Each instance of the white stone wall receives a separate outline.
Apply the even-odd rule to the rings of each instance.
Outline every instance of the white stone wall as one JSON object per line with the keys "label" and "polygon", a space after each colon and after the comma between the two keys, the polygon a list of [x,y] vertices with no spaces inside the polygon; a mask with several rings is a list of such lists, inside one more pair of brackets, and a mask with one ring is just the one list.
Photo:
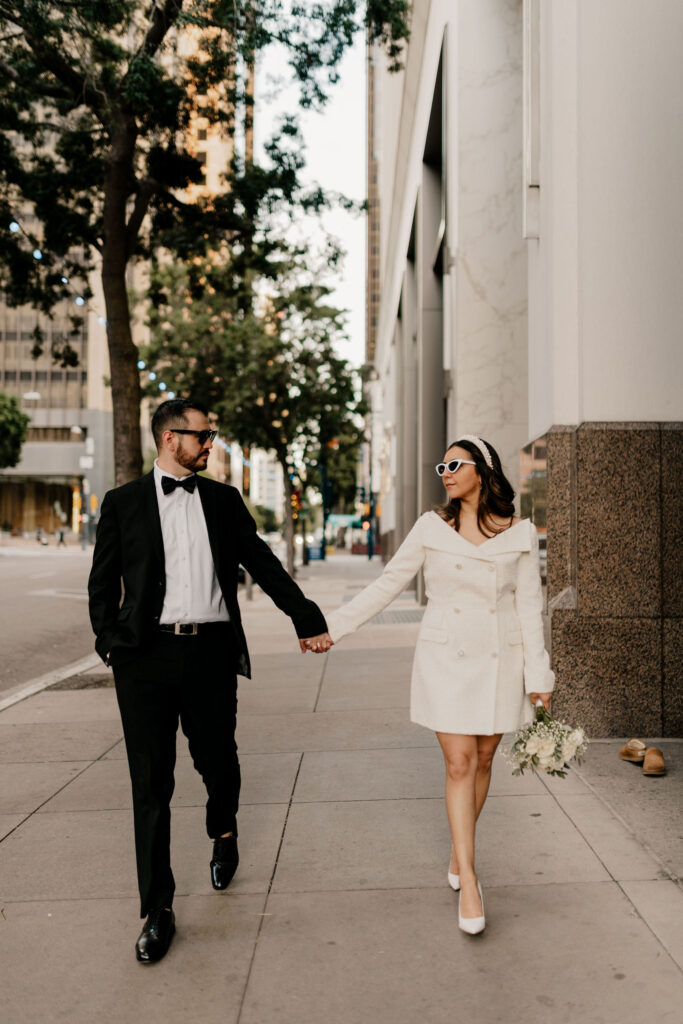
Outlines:
{"label": "white stone wall", "polygon": [[683,415],[683,346],[680,339],[683,308],[680,268],[683,263],[683,205],[680,201],[680,183],[683,178],[683,63],[681,56],[683,6],[676,0],[602,0],[596,4],[573,0],[545,0],[540,5],[541,73],[540,92],[541,138],[539,239],[529,242],[530,360],[529,437],[542,435],[552,423],[577,424],[586,421],[679,421]]}
{"label": "white stone wall", "polygon": [[[432,216],[434,197],[426,197],[423,157],[442,46],[444,83],[442,116],[445,175],[446,266],[440,296],[418,274],[418,308],[414,318],[419,347],[434,345],[434,331],[440,332],[443,371],[452,384],[446,403],[446,442],[464,432],[478,432],[496,445],[515,488],[519,477],[519,450],[527,441],[527,262],[522,227],[522,0],[426,0],[414,3],[411,37],[402,74],[390,77],[376,54],[377,128],[375,148],[379,158],[382,270],[382,291],[375,362],[383,384],[383,414],[387,437],[395,437],[394,448],[386,445],[384,479],[405,462],[396,446],[403,435],[395,427],[402,414],[399,401],[390,413],[401,350],[395,343],[397,316],[416,208]],[[430,497],[424,481],[426,463],[441,459],[440,451],[419,452],[414,479],[423,474],[416,504],[427,507]],[[421,392],[421,409],[427,413],[444,403],[442,381],[434,382],[430,393]],[[411,523],[398,513],[395,499],[381,525],[385,533],[397,523],[402,534]],[[423,238],[416,238],[417,261],[432,258]],[[411,483],[403,471],[404,488]]]}
{"label": "white stone wall", "polygon": [[450,434],[475,433],[488,439],[498,451],[515,490],[519,479],[519,450],[527,441],[527,310],[526,253],[522,235],[522,5],[514,0],[470,0],[458,4],[457,62],[450,75],[449,94],[457,97],[457,123],[451,131],[458,165],[450,193],[458,214],[450,218],[455,225],[451,244],[456,255],[454,316],[451,340],[455,398],[449,411]]}

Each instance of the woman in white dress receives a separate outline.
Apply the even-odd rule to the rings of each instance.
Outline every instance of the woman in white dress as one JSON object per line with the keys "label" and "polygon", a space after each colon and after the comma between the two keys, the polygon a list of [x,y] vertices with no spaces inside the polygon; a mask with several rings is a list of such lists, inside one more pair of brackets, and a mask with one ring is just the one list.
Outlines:
{"label": "woman in white dress", "polygon": [[503,733],[515,730],[530,716],[537,698],[549,709],[554,678],[544,646],[538,537],[531,521],[514,518],[514,493],[493,447],[475,435],[464,435],[451,445],[435,471],[442,477],[448,501],[437,509],[421,516],[381,575],[348,603],[326,617],[329,632],[306,642],[309,649],[322,653],[386,607],[422,568],[428,601],[416,646],[411,685],[411,720],[436,732],[446,765],[446,805],[453,843],[447,881],[459,893],[459,926],[471,935],[483,930],[485,921],[482,895],[475,868],[475,826],[489,790],[492,759]]}

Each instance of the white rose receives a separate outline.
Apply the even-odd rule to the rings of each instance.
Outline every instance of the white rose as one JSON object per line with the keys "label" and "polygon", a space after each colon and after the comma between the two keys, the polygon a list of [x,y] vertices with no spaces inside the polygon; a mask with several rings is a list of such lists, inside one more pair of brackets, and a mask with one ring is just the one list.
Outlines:
{"label": "white rose", "polygon": [[577,747],[584,743],[585,735],[582,729],[579,728],[574,730],[570,733],[569,740]]}
{"label": "white rose", "polygon": [[555,748],[555,741],[551,738],[546,738],[541,741],[539,747],[539,753],[544,758],[552,758]]}
{"label": "white rose", "polygon": [[525,749],[528,754],[532,755],[537,753],[539,749],[539,741],[537,737],[532,735],[527,740],[525,745]]}
{"label": "white rose", "polygon": [[563,745],[563,757],[565,761],[569,761],[575,756],[577,748],[576,744],[567,739]]}
{"label": "white rose", "polygon": [[547,771],[553,764],[553,757],[541,756],[539,760],[538,769],[542,771]]}

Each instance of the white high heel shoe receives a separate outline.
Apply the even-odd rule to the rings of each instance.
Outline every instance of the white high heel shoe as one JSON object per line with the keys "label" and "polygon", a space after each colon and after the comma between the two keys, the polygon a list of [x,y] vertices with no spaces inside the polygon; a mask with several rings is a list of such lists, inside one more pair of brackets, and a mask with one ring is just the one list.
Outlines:
{"label": "white high heel shoe", "polygon": [[458,920],[459,928],[468,934],[474,935],[482,932],[485,927],[485,920],[483,896],[480,883],[477,882],[482,906],[482,916],[473,918],[463,918],[460,909],[461,896],[458,911]]}

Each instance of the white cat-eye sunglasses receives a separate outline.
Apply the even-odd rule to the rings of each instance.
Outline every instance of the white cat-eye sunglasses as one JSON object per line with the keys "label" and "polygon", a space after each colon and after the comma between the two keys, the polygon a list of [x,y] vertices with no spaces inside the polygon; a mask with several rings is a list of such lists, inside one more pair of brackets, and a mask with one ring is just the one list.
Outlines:
{"label": "white cat-eye sunglasses", "polygon": [[475,462],[470,460],[457,459],[447,462],[449,463],[440,463],[435,466],[436,473],[441,477],[443,476],[446,471],[452,474],[456,473],[462,464],[475,465],[477,464]]}

